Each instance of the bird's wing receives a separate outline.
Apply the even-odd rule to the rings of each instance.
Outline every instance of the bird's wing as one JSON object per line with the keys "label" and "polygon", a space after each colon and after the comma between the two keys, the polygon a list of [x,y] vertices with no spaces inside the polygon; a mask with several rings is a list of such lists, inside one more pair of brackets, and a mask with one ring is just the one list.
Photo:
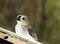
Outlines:
{"label": "bird's wing", "polygon": [[35,32],[31,27],[32,26],[29,26],[28,31],[31,36],[36,40],[37,40],[37,36]]}

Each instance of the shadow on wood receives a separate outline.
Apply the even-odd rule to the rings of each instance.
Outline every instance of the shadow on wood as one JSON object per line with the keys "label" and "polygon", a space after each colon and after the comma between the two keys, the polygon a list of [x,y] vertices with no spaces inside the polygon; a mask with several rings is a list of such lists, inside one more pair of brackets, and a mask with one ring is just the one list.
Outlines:
{"label": "shadow on wood", "polygon": [[13,43],[5,40],[1,38],[0,39],[0,44],[13,44]]}
{"label": "shadow on wood", "polygon": [[1,32],[0,33],[0,44],[27,44],[29,43],[23,40],[21,40],[13,36],[11,36],[5,33]]}

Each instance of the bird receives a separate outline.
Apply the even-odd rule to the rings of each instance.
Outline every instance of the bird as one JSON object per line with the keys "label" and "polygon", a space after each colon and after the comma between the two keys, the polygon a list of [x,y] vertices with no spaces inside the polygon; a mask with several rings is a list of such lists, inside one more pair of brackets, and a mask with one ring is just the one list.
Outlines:
{"label": "bird", "polygon": [[22,36],[23,36],[30,39],[35,41],[36,39],[37,41],[37,35],[33,29],[32,28],[30,24],[29,25],[29,20],[27,16],[25,15],[17,15],[16,22],[17,20],[17,23],[15,27],[15,31],[17,35]]}
{"label": "bird", "polygon": [[16,35],[21,36],[27,39],[32,40],[27,42],[29,42],[29,44],[32,42],[30,41],[34,41],[36,43],[33,43],[33,44],[37,43],[35,44],[43,44],[37,41],[38,39],[37,40],[37,35],[31,26],[29,22],[29,18],[25,15],[17,15],[16,19],[17,23],[15,26],[15,29]]}

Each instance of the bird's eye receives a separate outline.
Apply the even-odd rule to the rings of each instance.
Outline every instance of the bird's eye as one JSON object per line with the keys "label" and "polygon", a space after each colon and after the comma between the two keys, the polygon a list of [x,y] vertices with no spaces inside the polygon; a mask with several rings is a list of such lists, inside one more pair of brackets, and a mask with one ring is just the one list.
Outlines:
{"label": "bird's eye", "polygon": [[22,20],[26,19],[24,18],[23,16]]}
{"label": "bird's eye", "polygon": [[17,17],[20,18],[22,16]]}
{"label": "bird's eye", "polygon": [[21,16],[17,17],[17,20],[21,20],[20,19]]}

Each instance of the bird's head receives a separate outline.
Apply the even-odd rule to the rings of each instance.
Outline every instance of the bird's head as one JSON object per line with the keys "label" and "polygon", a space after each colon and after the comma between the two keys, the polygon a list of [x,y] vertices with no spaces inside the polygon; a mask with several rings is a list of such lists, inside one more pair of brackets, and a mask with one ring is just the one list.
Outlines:
{"label": "bird's head", "polygon": [[29,23],[28,17],[24,15],[18,15],[16,21],[17,19],[17,23],[19,23],[23,25],[28,25]]}

